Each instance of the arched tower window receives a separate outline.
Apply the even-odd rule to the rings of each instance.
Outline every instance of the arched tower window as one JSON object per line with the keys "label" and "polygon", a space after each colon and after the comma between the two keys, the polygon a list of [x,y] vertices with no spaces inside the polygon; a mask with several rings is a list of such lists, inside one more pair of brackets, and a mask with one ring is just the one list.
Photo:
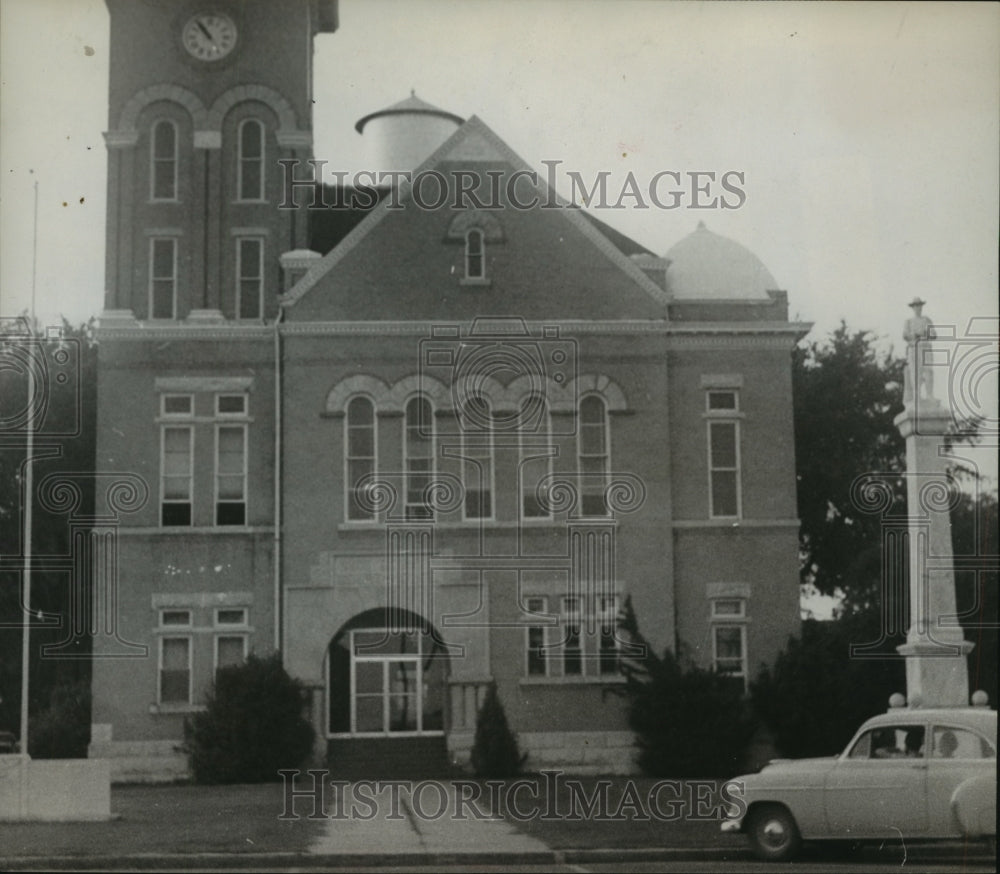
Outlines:
{"label": "arched tower window", "polygon": [[433,519],[433,510],[428,501],[428,489],[433,481],[435,462],[434,427],[434,415],[430,401],[423,396],[410,398],[405,409],[405,419],[404,452],[406,480],[405,485],[405,515],[407,519],[424,520]]}
{"label": "arched tower window", "polygon": [[244,119],[238,127],[237,196],[239,200],[259,201],[264,199],[264,128],[261,122],[255,119]]}
{"label": "arched tower window", "polygon": [[467,230],[465,241],[465,262],[467,279],[485,279],[485,244],[483,231],[477,227]]}
{"label": "arched tower window", "polygon": [[171,120],[160,120],[153,125],[151,139],[151,185],[150,196],[152,200],[177,200],[177,127]]}
{"label": "arched tower window", "polygon": [[494,478],[492,413],[489,401],[475,394],[466,400],[461,410],[462,447],[465,499],[464,519],[493,519],[493,482]]}
{"label": "arched tower window", "polygon": [[352,399],[347,406],[345,442],[345,492],[347,499],[346,515],[349,521],[366,521],[374,519],[374,511],[361,499],[364,487],[361,481],[366,475],[374,473],[376,469],[376,430],[374,405],[370,399],[359,396]]}
{"label": "arched tower window", "polygon": [[608,421],[606,406],[602,398],[595,395],[587,395],[581,401],[578,440],[578,459],[581,478],[582,508],[584,516],[605,516],[608,512],[605,497],[605,492],[610,465],[610,442],[607,425]]}

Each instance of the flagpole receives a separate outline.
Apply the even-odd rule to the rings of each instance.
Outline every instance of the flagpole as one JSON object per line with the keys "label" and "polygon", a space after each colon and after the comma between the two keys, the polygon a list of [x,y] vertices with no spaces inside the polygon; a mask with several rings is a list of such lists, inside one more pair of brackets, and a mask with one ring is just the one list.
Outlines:
{"label": "flagpole", "polygon": [[[34,406],[34,369],[29,361],[27,369],[27,420],[25,478],[23,608],[21,707],[20,714],[20,754],[28,759],[29,718],[30,634],[31,628],[32,540],[33,492],[33,458],[34,426],[32,413]],[[34,224],[31,293],[31,304],[28,329],[29,333],[28,343],[32,344],[34,331],[37,257],[38,189],[37,179],[34,184]],[[22,809],[27,803],[27,793],[22,790]],[[27,778],[26,762],[22,767],[22,780]],[[44,348],[39,354],[45,354]]]}

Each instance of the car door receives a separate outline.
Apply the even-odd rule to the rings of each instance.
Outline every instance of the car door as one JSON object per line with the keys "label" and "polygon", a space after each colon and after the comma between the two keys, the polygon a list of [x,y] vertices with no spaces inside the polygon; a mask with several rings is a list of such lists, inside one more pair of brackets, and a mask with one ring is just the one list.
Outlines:
{"label": "car door", "polygon": [[824,787],[824,805],[829,833],[833,836],[875,837],[924,834],[928,829],[927,790],[927,761],[923,741],[927,727],[914,723],[873,727],[861,733],[828,773]]}
{"label": "car door", "polygon": [[[984,798],[995,797],[996,785],[996,752],[986,739],[970,728],[941,722],[932,726],[928,765],[928,815],[931,834],[940,836],[960,835],[968,829],[977,834],[976,823],[986,811],[982,809],[985,804],[974,804],[972,809],[962,809],[962,804],[953,805],[957,790],[962,786],[971,787],[972,781],[989,783],[989,789],[982,793]],[[988,819],[996,814],[989,813]]]}

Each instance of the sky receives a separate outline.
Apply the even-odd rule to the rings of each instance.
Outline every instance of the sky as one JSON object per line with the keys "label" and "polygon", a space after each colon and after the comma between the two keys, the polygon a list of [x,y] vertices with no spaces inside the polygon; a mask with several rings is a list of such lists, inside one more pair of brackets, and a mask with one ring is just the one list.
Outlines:
{"label": "sky", "polygon": [[[815,323],[811,338],[823,338],[844,319],[852,329],[867,329],[900,352],[908,301],[919,294],[936,325],[952,325],[959,340],[971,329],[996,335],[1000,198],[1000,5],[951,3],[719,3],[604,0],[495,0],[340,0],[340,31],[316,37],[314,152],[333,170],[352,172],[369,168],[365,141],[354,129],[354,121],[411,93],[460,116],[478,115],[530,165],[542,171],[544,161],[561,161],[560,194],[569,197],[566,170],[589,182],[607,170],[613,200],[630,172],[643,188],[660,171],[742,173],[745,202],[737,209],[691,209],[690,196],[672,211],[626,198],[623,209],[594,209],[599,218],[661,255],[704,220],[709,229],[739,241],[757,254],[789,295],[791,317]],[[0,18],[0,315],[11,316],[30,306],[33,275],[37,313],[45,321],[81,321],[100,312],[103,292],[106,166],[108,13],[102,0],[2,0]],[[996,420],[996,341],[983,341],[986,381],[979,387],[988,416]],[[37,181],[37,250],[33,217]]]}

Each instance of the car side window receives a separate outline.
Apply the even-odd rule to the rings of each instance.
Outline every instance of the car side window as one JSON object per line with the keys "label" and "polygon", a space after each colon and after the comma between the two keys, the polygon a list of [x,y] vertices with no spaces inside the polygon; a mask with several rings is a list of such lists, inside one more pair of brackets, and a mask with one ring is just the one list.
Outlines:
{"label": "car side window", "polygon": [[849,751],[848,758],[855,759],[920,758],[924,756],[924,742],[925,730],[923,726],[884,726],[866,731]]}
{"label": "car side window", "polygon": [[932,758],[939,759],[978,759],[995,758],[995,751],[985,739],[973,732],[964,729],[948,726],[934,726],[933,733]]}

